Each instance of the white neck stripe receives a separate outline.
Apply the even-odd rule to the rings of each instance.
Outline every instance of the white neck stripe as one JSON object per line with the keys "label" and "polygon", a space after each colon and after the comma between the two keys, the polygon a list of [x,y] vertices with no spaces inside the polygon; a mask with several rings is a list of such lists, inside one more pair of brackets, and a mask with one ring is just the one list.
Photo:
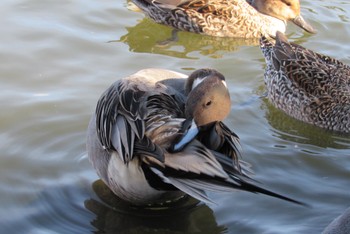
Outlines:
{"label": "white neck stripe", "polygon": [[207,77],[199,78],[199,77],[195,79],[194,80],[192,86],[192,90],[196,87],[208,77],[206,76]]}

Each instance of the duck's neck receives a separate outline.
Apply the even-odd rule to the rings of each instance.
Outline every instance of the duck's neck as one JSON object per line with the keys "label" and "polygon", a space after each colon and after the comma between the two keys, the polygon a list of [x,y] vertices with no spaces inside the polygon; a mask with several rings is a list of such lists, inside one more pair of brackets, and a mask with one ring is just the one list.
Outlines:
{"label": "duck's neck", "polygon": [[284,25],[285,24],[287,23],[285,19],[277,14],[269,11],[268,9],[272,7],[271,6],[269,7],[266,5],[268,4],[264,2],[266,1],[258,0],[246,0],[247,2],[248,3],[260,13],[267,16],[272,17],[279,20],[283,21]]}
{"label": "duck's neck", "polygon": [[265,32],[270,36],[275,37],[276,31],[285,32],[287,22],[279,17],[275,17],[271,15],[266,13],[262,8],[266,7],[265,6],[261,4],[265,4],[260,0],[246,0],[254,9],[260,13],[261,22],[263,22],[262,24]]}
{"label": "duck's neck", "polygon": [[257,10],[258,8],[257,9],[257,4],[255,0],[247,0],[245,1]]}

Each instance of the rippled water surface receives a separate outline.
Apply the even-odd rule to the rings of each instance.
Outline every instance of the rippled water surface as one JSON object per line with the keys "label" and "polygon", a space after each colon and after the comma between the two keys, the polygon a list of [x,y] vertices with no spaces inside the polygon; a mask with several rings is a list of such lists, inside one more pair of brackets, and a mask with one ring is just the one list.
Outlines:
{"label": "rippled water surface", "polygon": [[[274,108],[262,96],[265,91],[263,80],[264,61],[260,49],[250,41],[206,37],[182,32],[177,42],[167,42],[171,35],[171,29],[156,24],[145,18],[142,13],[131,11],[126,1],[71,1],[3,0],[0,12],[1,49],[0,60],[1,91],[0,96],[2,110],[0,114],[0,207],[2,233],[181,233],[320,233],[327,224],[350,205],[350,138],[313,127],[290,118]],[[312,208],[306,208],[265,196],[238,192],[230,194],[209,194],[218,204],[209,206],[189,200],[175,208],[164,211],[146,213],[137,209],[125,208],[99,184],[97,176],[87,160],[85,146],[85,132],[90,116],[101,93],[115,80],[145,67],[161,67],[189,74],[195,68],[210,67],[216,68],[226,76],[233,102],[232,111],[226,122],[241,138],[244,159],[252,164],[256,178],[268,188],[308,203]],[[349,23],[350,5],[348,1],[302,0],[302,14],[318,31],[318,35],[310,35],[289,24],[288,35],[290,39],[302,45],[350,63],[350,27]]]}

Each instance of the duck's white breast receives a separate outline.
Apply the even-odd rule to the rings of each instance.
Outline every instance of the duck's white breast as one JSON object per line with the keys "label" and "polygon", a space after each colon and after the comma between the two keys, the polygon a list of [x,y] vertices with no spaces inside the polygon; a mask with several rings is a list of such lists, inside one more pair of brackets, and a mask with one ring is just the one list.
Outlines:
{"label": "duck's white breast", "polygon": [[108,167],[108,179],[110,187],[117,195],[126,200],[130,200],[136,203],[144,203],[144,201],[152,200],[163,193],[150,187],[140,166],[141,162],[136,157],[132,160],[129,163],[125,164],[117,153],[113,152],[110,159]]}

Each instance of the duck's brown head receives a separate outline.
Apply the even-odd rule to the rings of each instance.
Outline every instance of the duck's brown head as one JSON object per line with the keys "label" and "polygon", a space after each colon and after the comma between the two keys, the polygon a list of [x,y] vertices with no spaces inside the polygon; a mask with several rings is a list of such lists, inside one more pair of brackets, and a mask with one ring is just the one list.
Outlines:
{"label": "duck's brown head", "polygon": [[316,33],[316,31],[310,24],[305,21],[301,15],[300,8],[300,1],[298,0],[254,0],[253,2],[253,6],[261,13],[277,18],[284,21],[284,22],[291,21],[298,26],[310,33]]}
{"label": "duck's brown head", "polygon": [[179,151],[195,138],[199,132],[199,128],[209,124],[224,120],[230,112],[231,106],[231,102],[229,92],[223,75],[214,69],[200,69],[193,72],[189,77],[186,83],[185,91],[187,96],[187,99],[185,107],[185,111],[186,119],[183,124],[183,133],[182,135],[173,146],[173,151]]}

